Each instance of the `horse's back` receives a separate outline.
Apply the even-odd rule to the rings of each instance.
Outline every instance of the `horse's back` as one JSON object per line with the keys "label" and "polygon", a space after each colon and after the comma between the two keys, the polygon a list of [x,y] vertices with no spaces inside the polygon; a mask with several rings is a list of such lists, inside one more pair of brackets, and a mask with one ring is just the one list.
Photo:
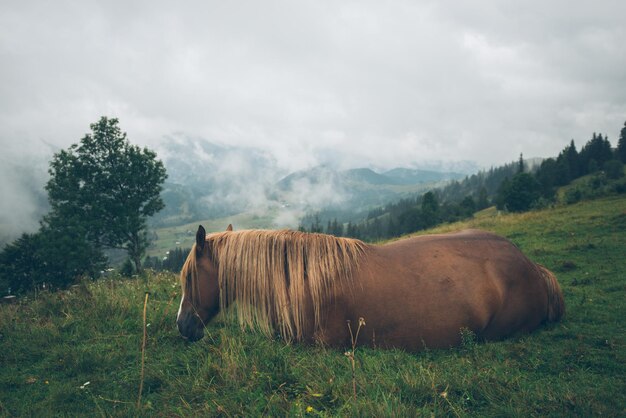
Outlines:
{"label": "horse's back", "polygon": [[396,346],[416,350],[426,347],[447,347],[460,343],[461,328],[467,328],[488,339],[499,339],[515,331],[532,329],[541,322],[546,298],[545,287],[541,282],[536,266],[506,239],[485,231],[470,230],[459,233],[421,236],[397,241],[386,245],[369,247],[358,279],[362,285],[353,303],[352,315],[366,317],[368,328],[376,336],[378,345]]}

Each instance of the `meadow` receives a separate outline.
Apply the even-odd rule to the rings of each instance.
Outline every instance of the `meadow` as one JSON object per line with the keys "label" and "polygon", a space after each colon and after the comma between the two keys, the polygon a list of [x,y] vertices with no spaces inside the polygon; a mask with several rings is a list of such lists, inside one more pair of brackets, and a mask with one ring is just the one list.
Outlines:
{"label": "meadow", "polygon": [[[555,272],[563,288],[567,312],[563,321],[501,342],[477,343],[470,333],[464,333],[462,347],[413,353],[357,347],[354,353],[354,378],[351,360],[342,351],[319,346],[293,345],[252,332],[243,332],[233,322],[223,318],[209,324],[206,338],[192,345],[180,338],[174,322],[181,292],[176,275],[151,272],[133,279],[110,278],[92,282],[85,281],[67,291],[33,293],[15,303],[0,306],[0,416],[377,416],[626,416],[626,198],[622,195],[520,214],[501,214],[490,208],[465,222],[441,226],[426,233],[451,231],[469,227],[490,230],[509,238],[532,259]],[[144,376],[141,367],[145,292],[149,292]],[[141,402],[137,397],[143,380]]]}

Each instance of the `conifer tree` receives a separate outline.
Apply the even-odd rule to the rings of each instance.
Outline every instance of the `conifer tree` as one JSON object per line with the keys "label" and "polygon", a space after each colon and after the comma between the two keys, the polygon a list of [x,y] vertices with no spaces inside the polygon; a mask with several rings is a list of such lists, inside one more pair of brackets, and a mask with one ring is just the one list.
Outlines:
{"label": "conifer tree", "polygon": [[622,163],[626,163],[626,123],[625,121],[624,126],[621,130],[617,148],[617,157]]}
{"label": "conifer tree", "polygon": [[594,131],[592,138],[583,148],[580,153],[581,167],[584,172],[580,174],[585,174],[602,169],[605,163],[613,158],[613,155],[610,143],[607,138],[602,136],[602,134],[596,134]]}

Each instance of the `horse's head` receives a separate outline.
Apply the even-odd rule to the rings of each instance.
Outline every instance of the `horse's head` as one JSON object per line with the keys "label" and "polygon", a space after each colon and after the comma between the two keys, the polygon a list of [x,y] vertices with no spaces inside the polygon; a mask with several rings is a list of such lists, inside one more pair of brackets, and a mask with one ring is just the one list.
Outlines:
{"label": "horse's head", "polygon": [[[205,229],[200,225],[196,235],[196,242],[187,258],[180,275],[182,290],[182,296],[177,317],[177,326],[182,336],[191,341],[197,341],[203,337],[205,325],[219,312],[219,297],[218,268],[207,242]],[[233,230],[230,224],[227,230]]]}

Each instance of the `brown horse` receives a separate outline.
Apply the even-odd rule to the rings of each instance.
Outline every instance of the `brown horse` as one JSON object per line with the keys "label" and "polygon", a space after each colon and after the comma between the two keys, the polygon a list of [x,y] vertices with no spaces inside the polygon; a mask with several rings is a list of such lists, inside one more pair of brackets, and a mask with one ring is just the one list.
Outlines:
{"label": "brown horse", "polygon": [[268,334],[278,332],[287,341],[319,342],[333,346],[350,345],[350,332],[346,322],[351,320],[353,331],[361,316],[368,324],[360,332],[359,345],[400,348],[416,351],[426,348],[444,348],[461,344],[461,329],[472,330],[481,340],[498,340],[519,332],[531,332],[543,323],[559,320],[564,312],[563,296],[555,276],[545,268],[532,262],[507,240],[488,232],[469,230],[457,233],[414,237],[379,246],[366,244],[357,240],[291,231],[273,231],[253,230],[232,232],[231,227],[225,232],[206,235],[204,228],[199,226],[195,243],[180,274],[183,294],[177,318],[178,329],[184,337],[192,341],[202,338],[205,325],[220,311],[236,302],[238,319],[243,328],[257,328]]}

